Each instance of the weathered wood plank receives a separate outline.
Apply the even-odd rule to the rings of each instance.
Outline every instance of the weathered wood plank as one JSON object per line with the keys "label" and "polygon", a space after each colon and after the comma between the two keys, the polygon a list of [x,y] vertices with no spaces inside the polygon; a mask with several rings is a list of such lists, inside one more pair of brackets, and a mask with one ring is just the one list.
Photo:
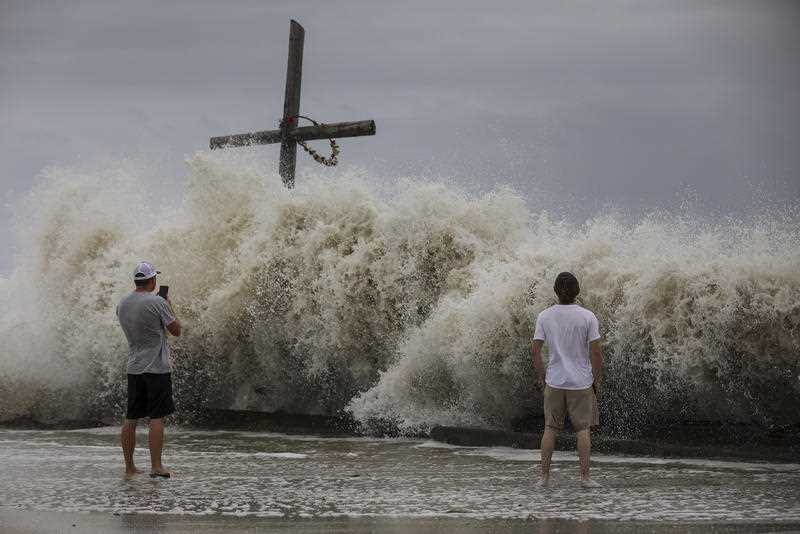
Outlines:
{"label": "weathered wood plank", "polygon": [[[364,121],[345,122],[295,128],[287,132],[290,138],[296,140],[309,140],[366,136],[375,134],[376,128],[373,119]],[[210,149],[218,148],[282,143],[282,130],[269,130],[241,134],[215,137],[210,138]]]}
{"label": "weathered wood plank", "polygon": [[307,126],[296,128],[289,132],[291,138],[303,140],[309,140],[335,138],[357,137],[362,136],[375,135],[376,129],[374,120],[364,120],[366,121],[343,122],[339,123],[325,124],[318,126]]}
{"label": "weathered wood plank", "polygon": [[281,130],[271,130],[269,131],[262,131],[231,135],[214,137],[210,138],[210,148],[215,149],[229,147],[237,147],[255,145],[280,143],[282,140]]}
{"label": "weathered wood plank", "polygon": [[[300,102],[303,50],[304,40],[304,30],[300,24],[293,20],[290,24],[290,35],[284,105],[284,129],[288,130],[297,125],[295,117],[299,114]],[[285,185],[291,189],[294,185],[294,181],[296,161],[296,150],[297,144],[295,140],[287,136],[282,139],[281,147],[279,171]]]}

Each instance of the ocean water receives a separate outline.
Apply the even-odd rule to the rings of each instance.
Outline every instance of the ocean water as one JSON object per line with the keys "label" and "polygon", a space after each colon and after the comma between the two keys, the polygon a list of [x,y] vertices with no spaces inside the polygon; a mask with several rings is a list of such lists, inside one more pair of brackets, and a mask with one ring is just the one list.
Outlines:
{"label": "ocean water", "polygon": [[[512,520],[657,521],[688,526],[729,524],[745,526],[765,523],[797,527],[800,520],[800,464],[752,463],[691,459],[668,460],[637,457],[596,455],[593,459],[593,477],[604,487],[587,491],[578,484],[577,458],[571,453],[555,453],[552,486],[548,491],[534,485],[539,468],[538,451],[492,448],[459,448],[438,443],[403,439],[341,438],[169,429],[164,462],[176,471],[175,478],[154,480],[143,474],[132,480],[124,480],[117,428],[68,431],[0,431],[0,514],[11,511],[64,512],[93,512],[105,514],[160,514],[174,516],[217,516],[327,520],[339,518]],[[145,433],[140,431],[136,462],[140,468],[149,469]]]}
{"label": "ocean water", "polygon": [[577,226],[528,209],[523,198],[507,188],[473,197],[442,183],[408,179],[391,196],[374,192],[367,177],[309,178],[288,192],[277,177],[232,156],[200,154],[188,159],[189,172],[181,202],[167,208],[152,207],[152,191],[135,167],[121,162],[91,173],[64,167],[48,169],[27,199],[16,206],[19,249],[12,274],[0,279],[0,421],[27,418],[50,422],[78,419],[120,420],[125,400],[124,366],[126,346],[114,314],[115,305],[131,288],[130,271],[138,260],[152,260],[162,272],[186,334],[173,341],[176,396],[183,419],[206,407],[330,414],[346,409],[367,427],[418,430],[437,424],[509,427],[513,422],[541,411],[541,395],[534,389],[529,347],[534,315],[554,302],[551,282],[559,271],[573,271],[582,283],[581,303],[597,313],[606,342],[607,382],[601,405],[609,429],[629,435],[651,420],[725,420],[777,425],[800,423],[800,232],[796,207],[768,208],[746,220],[706,217],[691,209],[672,214],[655,212],[632,221],[608,212]]}

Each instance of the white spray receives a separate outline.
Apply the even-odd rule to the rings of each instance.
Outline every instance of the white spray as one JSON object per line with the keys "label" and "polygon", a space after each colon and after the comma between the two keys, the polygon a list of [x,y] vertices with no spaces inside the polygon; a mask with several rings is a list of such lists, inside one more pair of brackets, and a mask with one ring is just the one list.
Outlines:
{"label": "white spray", "polygon": [[552,282],[558,271],[571,270],[582,282],[581,302],[598,315],[607,344],[609,384],[603,402],[620,427],[657,416],[795,421],[800,391],[800,240],[796,217],[783,211],[746,223],[700,224],[685,216],[654,215],[632,224],[604,215],[578,227],[529,212],[519,195],[504,189],[473,199],[441,184],[407,181],[391,199],[380,198],[357,178],[309,179],[289,193],[278,180],[232,161],[200,154],[192,159],[184,205],[164,213],[152,213],[135,171],[125,166],[103,174],[78,175],[68,170],[51,170],[29,197],[18,220],[23,245],[10,278],[0,280],[0,420],[22,417],[51,420],[119,415],[124,401],[125,343],[114,314],[115,303],[131,288],[130,269],[140,258],[154,260],[168,282],[187,334],[175,343],[176,392],[185,412],[206,406],[330,413],[346,408],[359,420],[418,430],[437,423],[509,426],[512,421],[540,410],[540,397],[533,387],[529,341],[534,315],[553,302]]}

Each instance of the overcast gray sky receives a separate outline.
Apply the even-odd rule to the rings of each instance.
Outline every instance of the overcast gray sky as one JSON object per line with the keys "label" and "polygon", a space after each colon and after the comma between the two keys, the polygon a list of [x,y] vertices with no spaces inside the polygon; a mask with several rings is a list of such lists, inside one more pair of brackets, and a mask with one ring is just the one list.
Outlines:
{"label": "overcast gray sky", "polygon": [[[42,167],[104,157],[151,158],[161,163],[167,176],[182,176],[185,156],[206,147],[209,136],[273,127],[282,110],[289,18],[296,18],[306,29],[301,112],[326,121],[376,119],[377,136],[342,141],[342,173],[357,166],[383,181],[410,174],[444,176],[468,190],[485,190],[508,183],[528,198],[533,209],[544,204],[571,217],[587,217],[609,205],[635,210],[674,205],[691,189],[709,209],[731,212],[746,210],[758,195],[795,203],[800,197],[800,2],[792,0],[578,1],[263,1],[122,2],[109,0],[58,2],[0,0],[0,191],[6,203],[0,212],[0,274],[12,268],[11,204],[29,189]],[[316,164],[300,153],[298,176]],[[265,157],[277,157],[276,147],[263,147]]]}

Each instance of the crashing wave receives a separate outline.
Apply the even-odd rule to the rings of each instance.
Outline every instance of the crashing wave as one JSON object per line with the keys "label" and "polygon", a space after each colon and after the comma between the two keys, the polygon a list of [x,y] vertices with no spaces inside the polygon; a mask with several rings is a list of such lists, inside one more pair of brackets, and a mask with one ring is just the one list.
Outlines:
{"label": "crashing wave", "polygon": [[383,199],[358,179],[307,180],[290,193],[277,178],[206,154],[191,158],[184,205],[167,213],[142,213],[148,201],[136,172],[123,166],[109,173],[80,175],[68,169],[50,169],[19,211],[21,251],[10,276],[0,281],[0,421],[25,416],[47,421],[121,415],[124,402],[125,340],[115,321],[114,306],[130,288],[129,270],[139,259],[152,259],[162,271],[186,333],[173,343],[177,400],[184,414],[210,406],[313,413],[351,412],[360,421],[411,430],[438,424],[474,424],[504,427],[541,410],[541,397],[534,387],[529,342],[534,315],[554,302],[551,282],[559,271],[570,270],[582,281],[580,302],[597,313],[606,342],[607,384],[602,401],[611,426],[627,430],[656,417],[797,422],[796,404],[800,398],[800,234],[792,212],[773,212],[751,222],[700,223],[687,216],[654,214],[633,224],[607,214],[577,226],[529,212],[520,196],[505,188],[475,199],[439,184],[407,181],[398,195]]}

